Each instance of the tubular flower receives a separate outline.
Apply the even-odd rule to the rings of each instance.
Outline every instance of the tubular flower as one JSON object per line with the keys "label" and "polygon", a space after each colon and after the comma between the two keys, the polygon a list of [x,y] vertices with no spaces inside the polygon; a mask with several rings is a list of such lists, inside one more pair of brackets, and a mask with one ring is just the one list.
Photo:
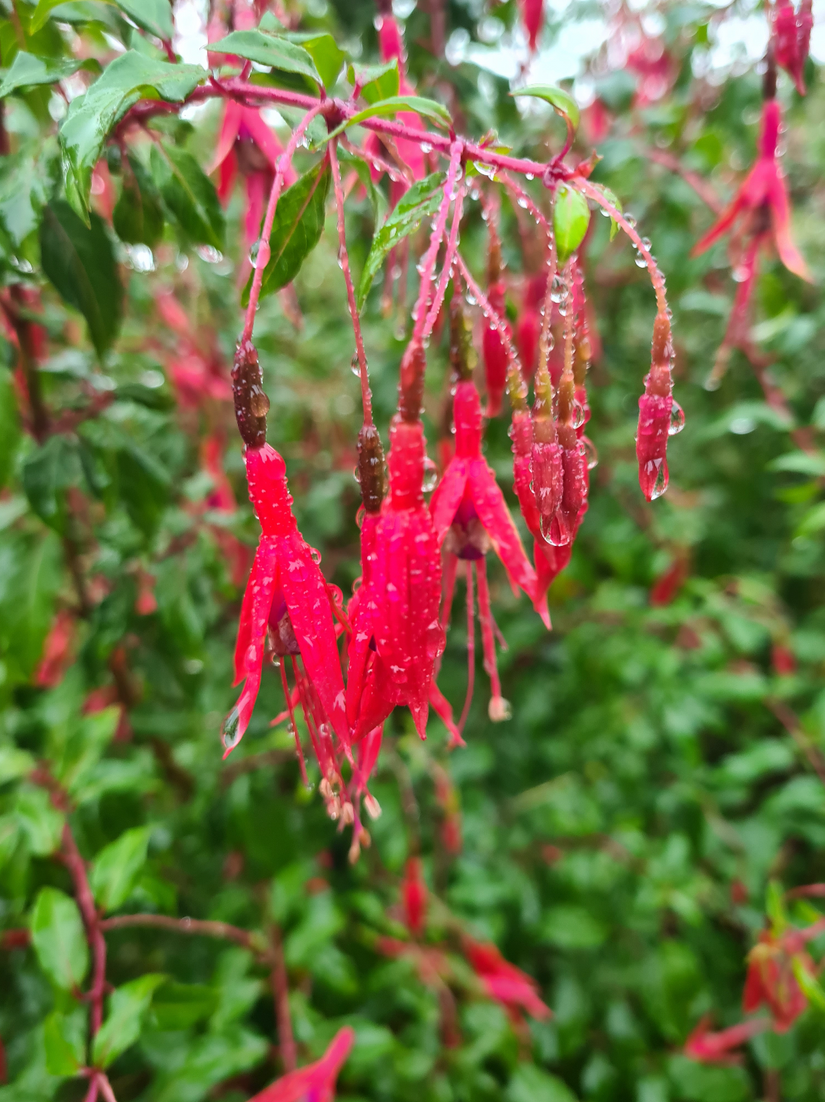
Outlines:
{"label": "tubular flower", "polygon": [[781,124],[781,108],[776,98],[769,98],[764,101],[757,160],[731,203],[716,222],[693,249],[693,255],[699,255],[732,229],[741,216],[745,220],[739,234],[761,234],[769,224],[779,258],[786,268],[803,279],[811,280],[806,263],[791,239],[790,226],[790,204],[785,180],[776,154]]}
{"label": "tubular flower", "polygon": [[[508,364],[508,352],[497,329],[492,323],[484,327],[482,339],[483,358],[487,396],[486,415],[491,418],[499,415],[506,383]],[[498,316],[504,319],[505,313],[505,287],[503,282],[499,279],[489,285],[488,292],[488,300]]]}
{"label": "tubular flower", "polygon": [[764,1003],[769,1009],[773,1017],[773,1028],[780,1033],[786,1032],[807,1007],[807,998],[800,986],[793,965],[812,976],[815,974],[815,966],[809,955],[804,949],[806,931],[794,931],[781,937],[776,937],[769,931],[762,931],[758,943],[751,951],[748,958],[748,969],[743,996],[743,1010],[750,1013]]}
{"label": "tubular flower", "polygon": [[464,953],[490,998],[499,1003],[515,1018],[521,1018],[521,1010],[540,1021],[552,1017],[552,1010],[540,999],[538,983],[528,975],[504,959],[496,946],[491,943],[480,943],[465,937],[464,942]]}
{"label": "tubular flower", "polygon": [[536,52],[538,41],[544,18],[544,5],[543,0],[520,0],[520,7],[522,20],[527,37],[531,54]]}
{"label": "tubular flower", "polygon": [[407,862],[404,879],[402,883],[402,899],[404,910],[405,923],[413,937],[420,938],[424,931],[427,907],[428,894],[426,885],[423,879],[421,860],[417,857],[410,857]]}
{"label": "tubular flower", "polygon": [[53,688],[60,683],[73,660],[73,655],[76,639],[76,620],[70,609],[63,609],[56,614],[45,641],[42,657],[35,675],[35,684],[45,688]]}
{"label": "tubular flower", "polygon": [[453,584],[459,561],[466,562],[469,656],[468,692],[459,726],[460,731],[466,718],[472,693],[474,657],[473,594],[473,570],[477,584],[485,668],[491,680],[492,695],[489,708],[491,720],[509,719],[509,709],[503,698],[497,670],[495,648],[495,627],[491,611],[485,557],[492,547],[504,565],[514,591],[520,588],[534,601],[538,579],[525,554],[519,535],[492,470],[481,454],[482,418],[480,399],[474,383],[464,379],[455,387],[454,410],[456,450],[430,503],[437,542],[447,553],[447,595],[444,602],[445,618],[449,615]]}
{"label": "tubular flower", "polygon": [[806,91],[804,80],[804,67],[809,53],[811,32],[813,27],[812,0],[801,0],[797,12],[790,0],[776,0],[771,6],[770,12],[775,60],[792,78],[800,95],[804,95]]}
{"label": "tubular flower", "polygon": [[391,447],[389,456],[390,490],[378,516],[371,520],[367,514],[362,532],[362,562],[366,568],[353,618],[354,642],[349,676],[349,704],[356,740],[381,723],[396,704],[408,705],[420,737],[425,738],[434,666],[444,647],[444,635],[438,619],[441,578],[440,558],[432,521],[423,497],[425,446],[422,424],[396,418],[391,429]]}
{"label": "tubular flower", "polygon": [[[380,56],[385,63],[397,58],[399,77],[399,95],[404,96],[416,95],[415,90],[408,80],[406,73],[406,57],[400,29],[392,14],[383,14],[378,16],[378,37]],[[426,174],[426,160],[420,145],[408,139],[398,138],[395,143],[401,163],[409,168],[415,180],[421,180]],[[417,130],[423,130],[421,119],[415,112],[402,111],[397,114],[398,121],[410,128]],[[392,195],[393,204],[397,201],[401,194]],[[406,189],[406,185],[400,185],[400,194]]]}
{"label": "tubular flower", "polygon": [[770,1028],[770,1019],[762,1017],[750,1019],[718,1032],[710,1032],[710,1016],[706,1015],[699,1022],[687,1039],[683,1048],[684,1055],[700,1063],[708,1064],[729,1065],[741,1062],[742,1054],[730,1052],[733,1048],[737,1048],[752,1037]]}
{"label": "tubular flower", "polygon": [[[246,190],[245,234],[247,246],[251,246],[258,238],[264,206],[283,147],[261,116],[259,109],[245,106],[229,98],[225,104],[217,147],[209,170],[210,174],[219,170],[218,195],[224,205],[228,202],[238,171],[244,176]],[[290,165],[284,174],[285,186],[290,186],[297,177]]]}
{"label": "tubular flower", "polygon": [[[223,737],[226,755],[238,744],[249,723],[259,689],[266,641],[276,659],[291,657],[298,681],[299,693],[311,735],[318,731],[325,740],[330,741],[329,726],[345,747],[349,745],[344,686],[339,659],[330,593],[318,564],[319,554],[307,545],[297,529],[287,485],[284,459],[265,442],[260,448],[246,447],[245,458],[250,497],[262,530],[242,605],[235,657],[235,685],[246,679],[242,694],[224,726]],[[286,671],[281,663],[281,673],[288,705],[292,698],[286,687]],[[300,656],[305,673],[300,675],[295,659]],[[320,759],[327,743],[315,747]]]}
{"label": "tubular flower", "polygon": [[323,1056],[316,1062],[287,1074],[254,1096],[249,1102],[333,1102],[337,1077],[351,1050],[355,1039],[355,1031],[347,1025],[336,1034]]}
{"label": "tubular flower", "polygon": [[679,432],[684,424],[684,414],[672,396],[671,364],[673,356],[669,318],[662,313],[655,318],[650,372],[645,378],[645,392],[639,399],[639,415],[636,442],[636,449],[639,472],[639,483],[647,501],[653,501],[666,491],[668,484],[667,446],[669,436]]}

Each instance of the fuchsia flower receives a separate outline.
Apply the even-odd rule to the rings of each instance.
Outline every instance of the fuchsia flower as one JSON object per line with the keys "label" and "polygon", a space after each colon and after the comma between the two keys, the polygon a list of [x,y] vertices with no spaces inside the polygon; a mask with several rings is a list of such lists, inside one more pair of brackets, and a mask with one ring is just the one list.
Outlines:
{"label": "fuchsia flower", "polygon": [[[264,207],[283,148],[277,138],[261,116],[259,109],[245,106],[233,100],[226,100],[217,146],[209,172],[220,171],[217,192],[225,206],[232,192],[238,171],[244,176],[246,191],[245,236],[248,247],[258,240]],[[284,173],[285,186],[289,186],[297,179],[294,171],[290,165]]]}
{"label": "fuchsia flower", "polygon": [[[387,62],[397,58],[399,77],[399,94],[403,96],[416,95],[415,89],[408,80],[406,73],[406,57],[400,29],[392,14],[381,14],[377,20],[379,49],[382,61]],[[409,168],[415,180],[423,179],[426,174],[426,159],[420,145],[408,139],[396,138],[395,145],[402,163]],[[415,130],[424,130],[420,117],[415,112],[403,111],[397,114],[398,121]],[[407,186],[394,181],[394,193],[391,197],[393,207]],[[377,135],[371,135],[368,141],[378,142]]]}
{"label": "fuchsia flower", "polygon": [[45,688],[53,688],[61,682],[73,659],[73,653],[76,640],[76,618],[70,610],[64,608],[56,614],[44,644],[43,654],[35,675],[35,684]]}
{"label": "fuchsia flower", "polygon": [[[345,694],[333,617],[334,605],[329,589],[318,564],[320,557],[301,537],[291,509],[292,498],[288,492],[284,460],[267,443],[258,448],[246,447],[245,459],[250,496],[262,531],[242,605],[235,657],[235,684],[246,680],[239,701],[225,723],[223,735],[226,756],[240,741],[249,723],[259,689],[266,646],[281,663],[281,674],[288,705],[292,699],[286,684],[285,658],[291,657],[303,710],[322,769],[328,764],[332,730],[345,748],[349,746],[349,730],[346,717]],[[296,661],[299,656],[304,667],[301,673]]]}
{"label": "fuchsia flower", "polygon": [[444,647],[444,635],[438,616],[441,576],[440,556],[432,521],[423,496],[425,445],[422,423],[394,419],[389,457],[390,487],[379,514],[366,513],[362,530],[362,584],[350,606],[353,632],[348,679],[348,706],[356,740],[381,724],[395,705],[406,704],[410,709],[420,737],[425,738],[434,666]]}
{"label": "fuchsia flower", "polygon": [[743,1057],[739,1054],[730,1051],[737,1048],[752,1037],[770,1028],[770,1020],[766,1018],[756,1018],[744,1021],[718,1032],[711,1032],[709,1028],[711,1019],[707,1014],[699,1022],[685,1043],[683,1050],[684,1054],[695,1061],[706,1064],[729,1065],[740,1062]]}
{"label": "fuchsia flower", "polygon": [[323,1056],[316,1062],[287,1074],[256,1095],[249,1102],[333,1102],[337,1077],[351,1050],[355,1039],[355,1031],[347,1025],[336,1034]]}
{"label": "fuchsia flower", "polygon": [[822,924],[818,923],[806,930],[792,930],[779,938],[769,931],[762,931],[758,943],[748,955],[748,969],[743,996],[743,1010],[751,1013],[765,1003],[773,1016],[773,1028],[780,1033],[786,1032],[807,1007],[808,1001],[794,973],[794,963],[811,976],[815,975],[815,965],[804,948],[806,941],[822,931]]}
{"label": "fuchsia flower", "polygon": [[539,987],[534,979],[504,959],[496,946],[491,943],[478,943],[467,937],[464,940],[464,951],[468,961],[483,985],[490,998],[499,1003],[516,1019],[520,1019],[522,1011],[539,1020],[545,1020],[552,1017],[552,1012],[539,996]]}
{"label": "fuchsia flower", "polygon": [[804,67],[809,53],[811,32],[813,27],[812,0],[800,0],[797,12],[790,0],[775,0],[770,9],[770,13],[775,61],[791,76],[800,95],[804,95],[806,91],[804,81]]}
{"label": "fuchsia flower", "polygon": [[693,249],[693,255],[699,255],[732,229],[740,218],[744,220],[739,230],[740,239],[746,235],[763,236],[770,227],[779,258],[787,269],[805,280],[810,280],[810,273],[804,260],[792,240],[790,230],[790,205],[785,179],[778,160],[777,147],[781,124],[781,109],[775,97],[764,101],[757,160],[729,206]]}
{"label": "fuchsia flower", "polygon": [[647,501],[651,501],[662,495],[668,487],[667,445],[669,436],[680,430],[684,422],[681,407],[672,399],[671,363],[673,356],[669,318],[660,313],[655,319],[650,372],[645,378],[645,392],[639,399],[639,414],[636,443],[640,486]]}
{"label": "fuchsia flower", "polygon": [[[508,352],[496,325],[489,323],[483,328],[482,343],[487,399],[486,415],[490,418],[498,416],[501,411],[502,400],[506,385],[508,365]],[[488,287],[487,295],[491,306],[499,318],[505,319],[505,285],[499,278]]]}
{"label": "fuchsia flower", "polygon": [[428,897],[427,888],[423,878],[421,860],[417,857],[410,857],[407,862],[404,879],[402,883],[402,899],[406,925],[413,937],[420,938],[424,932]]}
{"label": "fuchsia flower", "polygon": [[522,20],[527,37],[531,54],[536,52],[540,32],[543,24],[544,16],[543,0],[520,0],[520,8]]}
{"label": "fuchsia flower", "polygon": [[[487,582],[485,556],[492,547],[503,563],[514,591],[520,588],[534,601],[538,579],[525,554],[520,538],[494,474],[481,453],[482,415],[480,397],[472,380],[463,380],[456,385],[453,404],[456,450],[432,498],[431,509],[437,544],[444,547],[448,557],[445,609],[447,615],[452,594],[452,586],[459,561],[467,562],[468,625],[472,625],[473,590],[471,568],[477,580],[485,668],[491,679],[490,717],[497,719],[507,718],[508,710],[502,696],[496,665],[494,629]],[[471,674],[465,711],[459,729],[466,717],[472,685]],[[469,650],[471,664],[474,653]]]}

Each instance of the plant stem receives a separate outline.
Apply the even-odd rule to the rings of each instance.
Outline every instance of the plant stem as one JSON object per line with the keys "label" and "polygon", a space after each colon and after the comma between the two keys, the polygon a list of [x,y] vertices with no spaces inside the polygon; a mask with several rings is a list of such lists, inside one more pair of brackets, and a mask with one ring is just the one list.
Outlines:
{"label": "plant stem", "polygon": [[101,923],[88,880],[85,863],[79,851],[67,821],[63,828],[61,847],[61,856],[73,880],[76,898],[84,924],[89,945],[92,951],[93,961],[92,987],[90,993],[90,1037],[92,1041],[100,1028],[103,1018],[103,1003],[106,981],[106,945],[102,930]]}
{"label": "plant stem", "polygon": [[130,927],[150,927],[184,934],[205,936],[232,941],[251,951],[259,957],[267,958],[267,953],[261,949],[259,941],[247,931],[223,922],[193,919],[188,917],[180,918],[155,914],[133,914],[117,916],[103,920],[100,924],[101,930],[106,931]]}
{"label": "plant stem", "polygon": [[368,426],[373,425],[372,402],[368,370],[359,313],[357,308],[346,241],[344,198],[340,169],[337,154],[337,140],[333,140],[329,147],[329,154],[336,205],[339,242],[339,259],[344,276],[347,292],[348,306],[355,338],[359,369],[364,422]]}
{"label": "plant stem", "polygon": [[289,1073],[297,1068],[297,1054],[290,1014],[288,980],[279,928],[272,926],[272,944],[274,959],[272,974],[273,995],[281,1058],[285,1069]]}
{"label": "plant stem", "polygon": [[535,220],[544,230],[547,235],[551,236],[551,229],[547,219],[527,191],[523,188],[506,173],[502,173],[499,178],[502,184],[514,195],[519,206],[529,212]]}
{"label": "plant stem", "polygon": [[283,187],[285,173],[289,167],[296,149],[311,121],[321,112],[324,102],[316,101],[292,133],[286,148],[279,158],[266,210],[260,238],[259,249],[246,313],[241,345],[250,341],[266,263],[263,256],[264,252],[268,253],[271,233],[278,201]]}
{"label": "plant stem", "polygon": [[450,147],[450,161],[446,179],[443,188],[443,196],[432,232],[428,248],[422,263],[420,287],[417,303],[414,312],[415,322],[413,332],[413,341],[422,341],[427,321],[427,305],[437,257],[445,231],[464,148],[462,142],[455,140]]}
{"label": "plant stem", "polygon": [[432,331],[438,317],[452,272],[458,241],[458,234],[463,208],[463,188],[461,188],[455,201],[453,218],[442,270],[430,310],[427,314],[421,339],[426,339]]}

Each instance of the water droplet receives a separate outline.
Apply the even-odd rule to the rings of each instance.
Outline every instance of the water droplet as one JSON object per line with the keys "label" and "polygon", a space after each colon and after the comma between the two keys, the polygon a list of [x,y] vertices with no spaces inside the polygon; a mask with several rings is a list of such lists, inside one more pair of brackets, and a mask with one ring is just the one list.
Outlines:
{"label": "water droplet", "polygon": [[262,389],[255,387],[252,391],[250,399],[250,408],[254,416],[259,417],[264,417],[268,412],[270,408],[270,400]]}
{"label": "water droplet", "polygon": [[640,240],[645,249],[649,252],[651,248],[651,242],[649,238],[644,237]]}
{"label": "water droplet", "polygon": [[320,551],[314,548],[310,548],[310,553],[312,560],[316,565],[320,565],[322,558]]}
{"label": "water droplet", "polygon": [[598,464],[598,452],[595,445],[588,437],[584,436],[581,441],[584,447],[588,470],[594,469]]}
{"label": "water droplet", "polygon": [[429,493],[435,488],[438,478],[438,470],[434,461],[430,457],[425,457],[423,464],[422,492]]}
{"label": "water droplet", "polygon": [[357,511],[356,516],[356,523],[359,529],[361,529],[363,525],[366,514],[366,509],[362,504]]}
{"label": "water droplet", "polygon": [[650,498],[651,501],[655,500],[662,496],[666,491],[668,486],[668,474],[667,463],[662,461],[658,469],[656,478]]}
{"label": "water droplet", "polygon": [[357,352],[354,352],[351,361],[351,371],[355,376],[360,378],[360,366]]}
{"label": "water droplet", "polygon": [[580,428],[585,422],[586,418],[585,409],[581,402],[574,400],[571,407],[571,422],[574,428]]}
{"label": "water droplet", "polygon": [[430,143],[422,142],[419,147],[422,153],[428,154],[432,151],[432,147]]}
{"label": "water droplet", "polygon": [[685,416],[682,407],[675,401],[673,401],[671,411],[668,432],[669,435],[675,435],[683,430],[685,423]]}
{"label": "water droplet", "polygon": [[269,262],[271,254],[270,246],[268,242],[259,239],[254,264],[255,268],[265,268]]}
{"label": "water droplet", "polygon": [[240,716],[239,709],[235,706],[225,720],[221,732],[222,741],[225,749],[230,750],[234,748],[240,740],[241,736],[238,732],[240,721]]}
{"label": "water droplet", "polygon": [[353,476],[356,482],[360,484],[361,480],[361,475],[359,466],[355,465],[353,469]]}
{"label": "water droplet", "polygon": [[643,255],[637,251],[635,256],[634,261],[637,267],[641,269],[645,268],[647,263]]}
{"label": "water droplet", "polygon": [[527,209],[528,205],[528,201],[524,196],[519,196],[517,200],[517,205],[523,209]]}
{"label": "water droplet", "polygon": [[531,173],[525,173],[525,179],[528,181],[533,181],[535,178],[535,174]]}
{"label": "water droplet", "polygon": [[570,541],[570,535],[568,527],[564,519],[559,512],[550,517],[542,516],[540,522],[540,529],[545,541],[554,546],[566,546]]}
{"label": "water droplet", "polygon": [[635,228],[637,223],[635,217],[628,213],[625,216],[625,220],[631,228]]}

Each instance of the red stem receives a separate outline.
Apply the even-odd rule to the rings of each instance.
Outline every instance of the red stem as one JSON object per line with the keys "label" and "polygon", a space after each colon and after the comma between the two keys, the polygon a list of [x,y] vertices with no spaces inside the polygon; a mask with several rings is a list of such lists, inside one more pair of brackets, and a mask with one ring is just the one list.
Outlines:
{"label": "red stem", "polygon": [[298,125],[291,136],[286,148],[278,160],[260,237],[259,249],[245,318],[245,322],[241,340],[242,345],[251,340],[253,326],[265,268],[268,261],[262,262],[264,253],[268,253],[270,238],[278,201],[283,187],[284,176],[291,163],[294,154],[302,137],[313,118],[320,113],[324,103],[315,101],[315,105],[307,113]]}
{"label": "red stem", "polygon": [[368,426],[373,424],[372,403],[368,370],[359,313],[357,308],[346,242],[344,199],[340,170],[337,154],[337,140],[333,140],[329,147],[329,154],[336,205],[339,242],[339,257],[346,284],[348,303],[356,344],[359,368],[364,422]]}
{"label": "red stem", "polygon": [[156,914],[132,914],[113,917],[100,922],[100,927],[103,931],[131,927],[151,927],[191,935],[199,935],[230,940],[253,952],[259,957],[266,956],[256,938],[247,931],[223,922],[182,918]]}
{"label": "red stem", "polygon": [[100,920],[88,880],[85,863],[78,849],[67,822],[63,827],[62,842],[62,858],[74,882],[75,894],[84,924],[89,945],[92,951],[93,963],[92,985],[90,993],[90,1028],[92,1041],[103,1023],[103,1001],[105,993],[106,947]]}
{"label": "red stem", "polygon": [[274,966],[272,972],[273,993],[281,1058],[287,1074],[297,1068],[297,1054],[290,1014],[288,980],[280,935],[277,930],[273,930]]}
{"label": "red stem", "polygon": [[523,188],[506,173],[502,173],[500,179],[506,188],[511,191],[516,198],[517,202],[520,200],[523,205],[521,209],[526,209],[542,227],[548,236],[552,236],[549,222],[527,191]]}
{"label": "red stem", "polygon": [[420,289],[414,313],[415,321],[413,332],[413,341],[422,341],[427,319],[427,307],[434,268],[445,230],[463,152],[463,143],[457,140],[450,145],[450,162],[445,182],[443,186],[443,196],[430,240],[429,246],[422,263]]}
{"label": "red stem", "polygon": [[455,200],[453,218],[442,270],[432,304],[426,318],[422,335],[422,339],[426,339],[430,335],[438,317],[452,272],[458,241],[458,234],[463,208],[463,187]]}

